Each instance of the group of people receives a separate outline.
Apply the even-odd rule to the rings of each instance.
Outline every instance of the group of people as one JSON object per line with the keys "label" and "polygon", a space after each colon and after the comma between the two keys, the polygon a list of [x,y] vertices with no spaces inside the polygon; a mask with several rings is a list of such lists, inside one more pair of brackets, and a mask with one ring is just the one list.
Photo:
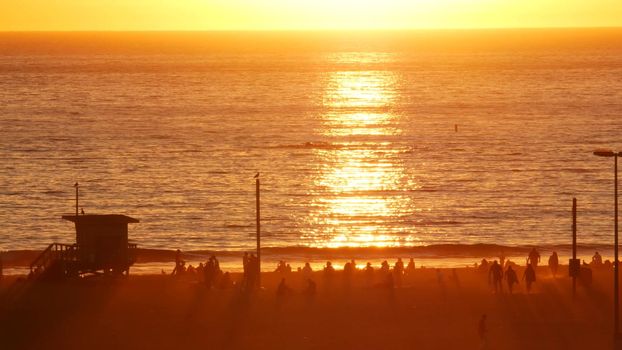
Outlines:
{"label": "group of people", "polygon": [[[363,268],[358,268],[356,262],[352,260],[346,262],[340,275],[346,291],[352,286],[356,277],[361,279],[366,287],[381,287],[390,289],[402,287],[405,276],[412,275],[415,271],[415,263],[412,257],[406,265],[402,259],[398,258],[392,267],[386,259],[376,269],[369,261]],[[233,286],[229,273],[221,271],[218,259],[213,254],[205,264],[200,263],[197,269],[191,265],[187,266],[185,261],[181,257],[181,253],[178,249],[173,275],[202,275],[207,288],[227,288]],[[503,293],[504,289],[503,284],[507,285],[508,291],[512,294],[519,281],[517,273],[517,264],[501,255],[499,261],[495,260],[491,263],[484,258],[478,267],[479,271],[486,271],[489,283],[495,293]],[[244,290],[255,289],[259,287],[260,273],[259,260],[255,254],[244,253],[243,259],[243,277],[238,285]],[[531,292],[533,285],[536,281],[537,268],[541,261],[541,255],[534,247],[527,256],[526,263],[522,276],[527,292]],[[301,275],[304,286],[303,294],[310,296],[315,295],[317,286],[313,278],[314,271],[309,262],[296,269]],[[282,279],[277,289],[277,295],[282,297],[288,295],[292,290],[286,283],[286,277],[292,273],[292,266],[281,259],[274,271],[281,275]],[[322,268],[323,286],[329,290],[335,282],[337,274],[332,262],[328,261]],[[589,265],[584,260],[581,269],[581,277],[587,274],[589,267],[603,267],[608,265],[609,261],[603,262],[602,256],[596,251]],[[556,252],[552,252],[548,260],[548,265],[553,276],[556,276],[559,266],[559,258]],[[441,271],[437,269],[437,278],[440,286],[445,287],[444,277]],[[456,285],[460,285],[454,268],[453,275]]]}
{"label": "group of people", "polygon": [[[352,285],[354,278],[358,273],[364,275],[365,286],[370,287],[374,286],[391,288],[396,287],[401,287],[405,276],[412,275],[415,270],[415,264],[413,259],[411,258],[406,266],[401,258],[398,258],[392,268],[386,259],[381,264],[379,268],[375,269],[369,261],[362,269],[357,268],[357,264],[353,259],[344,264],[342,274],[345,287],[348,288]],[[335,269],[329,260],[323,268],[325,284],[329,287],[333,282],[335,273]],[[307,262],[302,270],[306,278],[313,271]]]}
{"label": "group of people", "polygon": [[280,273],[291,273],[292,271],[291,265],[282,260],[281,259],[277,265],[277,269],[276,267],[275,272]]}
{"label": "group of people", "polygon": [[[402,286],[403,277],[412,274],[415,269],[415,264],[413,259],[411,258],[406,268],[401,258],[398,258],[393,267],[386,260],[382,262],[379,268],[374,268],[369,261],[364,267],[359,269],[354,260],[347,261],[343,266],[342,273],[338,274],[332,262],[327,261],[320,271],[323,279],[323,285],[326,291],[332,290],[337,282],[337,276],[341,276],[341,281],[345,291],[349,291],[353,284],[356,277],[363,277],[365,282],[365,286],[391,289]],[[277,299],[277,305],[280,305],[285,298],[295,292],[287,283],[286,279],[292,271],[291,266],[284,261],[279,261],[274,273],[279,273],[282,277],[277,287],[276,293]],[[313,278],[315,272],[311,266],[307,261],[302,268],[298,268],[297,272],[301,274],[303,285],[301,293],[308,301],[312,301],[317,292],[317,285]]]}
{"label": "group of people", "polygon": [[[520,282],[515,269],[517,265],[508,259],[502,254],[498,263],[495,259],[491,265],[484,258],[479,270],[488,268],[488,282],[492,286],[495,293],[503,293],[503,282],[505,281],[508,287],[509,292],[513,294],[514,286]],[[532,248],[527,257],[526,262],[526,266],[521,279],[525,281],[527,293],[531,293],[532,286],[536,281],[536,273],[538,264],[541,262],[541,256],[535,248]],[[559,261],[557,253],[554,251],[549,259],[549,265],[554,276],[558,270]]]}
{"label": "group of people", "polygon": [[[516,272],[513,268],[513,264],[507,264],[507,267],[504,272],[502,265],[495,260],[494,260],[489,269],[488,276],[488,281],[493,287],[495,293],[503,293],[503,283],[504,279],[507,284],[509,292],[513,293],[514,284],[519,283]],[[531,291],[532,285],[536,280],[536,273],[532,264],[528,263],[523,274],[523,279],[526,283],[526,288],[528,293]]]}
{"label": "group of people", "polygon": [[203,276],[203,281],[208,288],[228,289],[232,287],[233,285],[229,272],[224,272],[221,270],[219,262],[215,255],[211,255],[205,263],[201,262],[196,268],[190,264],[186,267],[186,262],[182,258],[182,254],[180,250],[177,250],[176,254],[175,267],[173,270],[172,275],[177,276]]}
{"label": "group of people", "polygon": [[[479,271],[488,271],[488,280],[495,293],[499,293],[503,291],[503,281],[507,282],[508,290],[512,293],[514,285],[518,283],[518,279],[516,273],[516,264],[508,260],[502,255],[500,258],[500,263],[495,260],[491,264],[484,258],[479,266]],[[582,284],[586,286],[590,286],[592,282],[592,273],[591,268],[607,268],[612,266],[611,262],[607,260],[603,262],[602,256],[596,251],[589,264],[583,261],[579,268],[579,272],[577,276]],[[541,263],[541,254],[533,247],[526,260],[526,265],[522,278],[526,283],[526,288],[528,293],[531,291],[533,283],[536,282],[536,273],[538,265]],[[559,267],[559,256],[554,250],[548,259],[548,266],[554,278],[556,277]]]}
{"label": "group of people", "polygon": [[[369,261],[363,268],[358,268],[355,260],[347,261],[343,266],[341,275],[345,286],[350,287],[353,282],[355,277],[360,275],[364,276],[365,286],[372,286],[382,284],[388,284],[399,287],[402,285],[404,277],[412,274],[415,270],[415,263],[412,257],[406,266],[401,258],[398,258],[393,267],[386,260],[382,262],[379,268],[374,268]],[[333,283],[337,274],[332,262],[328,261],[322,268],[324,284],[329,286]],[[274,272],[280,274],[286,278],[292,271],[291,266],[284,261],[280,260]],[[307,261],[302,268],[298,267],[297,272],[301,273],[304,282],[311,278],[314,271],[310,264]],[[380,280],[380,283],[375,283]]]}

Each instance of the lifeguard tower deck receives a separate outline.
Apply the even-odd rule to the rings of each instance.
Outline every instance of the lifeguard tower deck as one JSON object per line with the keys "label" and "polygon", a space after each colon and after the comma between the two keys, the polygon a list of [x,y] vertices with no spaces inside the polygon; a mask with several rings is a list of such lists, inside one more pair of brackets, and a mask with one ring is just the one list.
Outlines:
{"label": "lifeguard tower deck", "polygon": [[62,277],[77,276],[89,273],[110,273],[119,275],[124,273],[129,274],[129,267],[134,264],[137,245],[128,242],[128,223],[139,223],[139,220],[123,215],[66,215],[61,218],[73,222],[76,230],[76,243],[72,244],[52,243],[40,254],[30,267],[32,273],[38,275],[45,275],[51,277]]}

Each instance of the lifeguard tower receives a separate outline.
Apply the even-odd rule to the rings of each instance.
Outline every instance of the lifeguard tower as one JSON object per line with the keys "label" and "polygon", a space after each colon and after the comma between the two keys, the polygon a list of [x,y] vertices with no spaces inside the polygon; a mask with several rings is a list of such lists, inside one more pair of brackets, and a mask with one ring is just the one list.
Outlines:
{"label": "lifeguard tower", "polygon": [[138,224],[139,220],[123,215],[66,215],[61,218],[73,222],[76,230],[76,243],[72,244],[53,243],[48,246],[30,266],[32,273],[37,275],[42,274],[53,277],[77,276],[89,273],[109,273],[120,275],[124,273],[129,274],[129,268],[135,261],[137,245],[128,242],[128,225],[133,222]]}

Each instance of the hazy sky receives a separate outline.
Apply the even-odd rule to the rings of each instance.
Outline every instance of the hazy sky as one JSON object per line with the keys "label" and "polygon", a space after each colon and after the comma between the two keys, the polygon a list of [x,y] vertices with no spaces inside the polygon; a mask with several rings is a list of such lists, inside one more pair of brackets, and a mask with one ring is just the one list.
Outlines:
{"label": "hazy sky", "polygon": [[622,26],[622,0],[52,0],[0,0],[0,30],[259,30],[282,29],[363,29],[456,28],[522,27],[551,27]]}

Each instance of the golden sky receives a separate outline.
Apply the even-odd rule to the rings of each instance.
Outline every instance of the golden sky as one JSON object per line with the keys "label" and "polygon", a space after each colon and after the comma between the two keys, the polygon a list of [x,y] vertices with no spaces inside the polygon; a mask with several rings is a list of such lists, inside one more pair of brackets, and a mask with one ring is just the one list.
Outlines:
{"label": "golden sky", "polygon": [[0,30],[6,31],[31,30],[264,30],[365,29],[466,28],[545,27],[605,27],[622,26],[622,0],[0,0]]}

